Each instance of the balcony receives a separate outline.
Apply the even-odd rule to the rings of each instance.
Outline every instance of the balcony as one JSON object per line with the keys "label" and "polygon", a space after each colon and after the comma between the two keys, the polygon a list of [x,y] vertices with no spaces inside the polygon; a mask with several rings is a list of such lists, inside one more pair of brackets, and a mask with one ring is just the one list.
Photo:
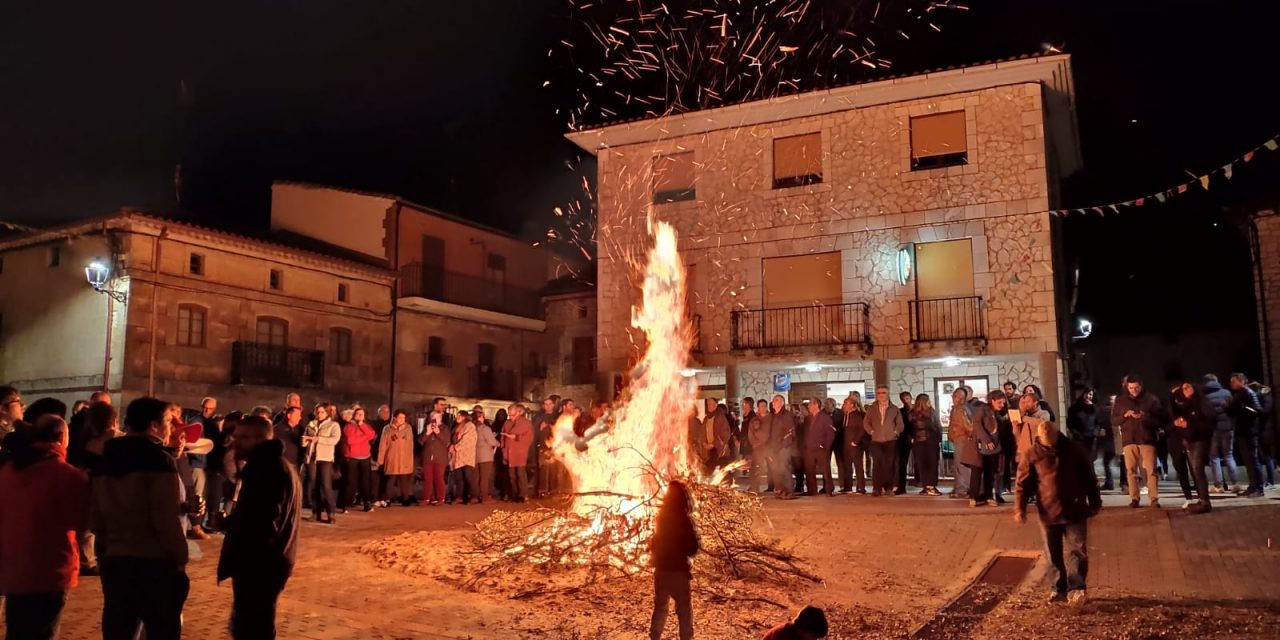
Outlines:
{"label": "balcony", "polygon": [[514,400],[518,398],[515,372],[508,369],[496,369],[488,367],[473,366],[468,368],[468,397],[502,400]]}
{"label": "balcony", "polygon": [[289,388],[324,388],[325,353],[321,351],[306,350],[249,342],[234,342],[232,350],[231,385],[262,385]]}
{"label": "balcony", "polygon": [[983,299],[979,296],[970,296],[925,300],[914,300],[909,302],[910,329],[910,338],[912,342],[951,341],[956,340],[986,340],[985,309]]}
{"label": "balcony", "polygon": [[483,278],[451,272],[425,266],[420,263],[412,263],[401,268],[399,272],[398,298],[422,298],[467,307],[528,318],[540,318],[543,312],[540,292],[521,288],[509,284],[494,282]]}
{"label": "balcony", "polygon": [[739,310],[731,312],[731,346],[735,350],[820,346],[870,345],[869,308],[864,302],[782,308]]}

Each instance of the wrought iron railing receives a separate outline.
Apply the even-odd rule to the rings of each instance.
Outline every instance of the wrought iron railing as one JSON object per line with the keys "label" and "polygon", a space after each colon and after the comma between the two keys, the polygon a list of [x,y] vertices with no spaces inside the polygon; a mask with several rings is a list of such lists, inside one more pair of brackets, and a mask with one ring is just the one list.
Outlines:
{"label": "wrought iron railing", "polygon": [[323,351],[306,350],[249,342],[235,342],[232,349],[231,384],[252,384],[294,388],[323,388],[325,379],[325,355]]}
{"label": "wrought iron railing", "polygon": [[540,292],[478,277],[446,271],[417,263],[410,263],[399,270],[398,297],[419,297],[486,310],[532,318],[542,318],[543,312]]}
{"label": "wrought iron railing", "polygon": [[468,368],[468,397],[483,398],[501,400],[517,400],[516,385],[516,376],[514,371],[507,369],[496,369],[488,367],[474,366]]}
{"label": "wrought iron railing", "polygon": [[909,302],[910,329],[910,338],[912,342],[921,342],[978,339],[986,339],[985,306],[981,295],[923,300],[913,300]]}
{"label": "wrought iron railing", "polygon": [[739,310],[731,312],[731,345],[734,350],[785,347],[870,344],[869,305],[861,302],[781,308]]}

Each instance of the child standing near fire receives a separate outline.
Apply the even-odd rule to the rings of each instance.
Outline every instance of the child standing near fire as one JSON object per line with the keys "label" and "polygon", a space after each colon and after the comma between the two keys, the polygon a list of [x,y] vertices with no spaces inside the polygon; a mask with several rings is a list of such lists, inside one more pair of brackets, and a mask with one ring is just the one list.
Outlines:
{"label": "child standing near fire", "polygon": [[655,601],[650,630],[650,640],[660,640],[667,616],[669,600],[674,600],[679,626],[679,640],[690,640],[693,636],[693,621],[691,599],[691,574],[690,559],[699,549],[698,537],[691,516],[691,503],[686,486],[681,481],[671,481],[655,520],[655,532],[650,542],[651,562],[654,568],[655,583]]}

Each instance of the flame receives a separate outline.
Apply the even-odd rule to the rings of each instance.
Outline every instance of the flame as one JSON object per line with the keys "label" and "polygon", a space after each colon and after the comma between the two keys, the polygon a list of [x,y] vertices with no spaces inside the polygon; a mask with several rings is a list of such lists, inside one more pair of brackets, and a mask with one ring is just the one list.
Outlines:
{"label": "flame", "polygon": [[[686,274],[677,250],[676,235],[670,224],[659,222],[650,226],[655,240],[645,269],[641,304],[632,309],[632,325],[645,333],[647,348],[631,374],[631,382],[622,400],[579,437],[574,432],[574,416],[564,415],[555,424],[553,451],[566,467],[576,495],[571,511],[590,520],[590,525],[580,532],[585,541],[605,535],[610,527],[639,527],[647,529],[657,507],[663,480],[697,473],[689,461],[688,422],[696,400],[696,385],[680,374],[687,364],[690,336],[685,313]],[[628,537],[626,544],[639,546],[648,541],[648,535]]]}

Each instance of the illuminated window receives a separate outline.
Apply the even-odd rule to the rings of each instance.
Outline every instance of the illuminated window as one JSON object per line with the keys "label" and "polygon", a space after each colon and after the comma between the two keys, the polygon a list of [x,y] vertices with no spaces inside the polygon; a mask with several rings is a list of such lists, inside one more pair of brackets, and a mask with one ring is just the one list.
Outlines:
{"label": "illuminated window", "polygon": [[656,156],[653,160],[653,203],[658,204],[696,200],[694,156],[692,151]]}
{"label": "illuminated window", "polygon": [[966,116],[964,110],[910,118],[911,166],[912,170],[936,168],[968,164]]}
{"label": "illuminated window", "polygon": [[775,189],[823,182],[822,144],[820,132],[774,139],[774,165],[773,185]]}
{"label": "illuminated window", "polygon": [[284,319],[269,317],[261,317],[257,319],[256,332],[256,342],[261,345],[277,347],[286,347],[288,342],[288,323]]}

